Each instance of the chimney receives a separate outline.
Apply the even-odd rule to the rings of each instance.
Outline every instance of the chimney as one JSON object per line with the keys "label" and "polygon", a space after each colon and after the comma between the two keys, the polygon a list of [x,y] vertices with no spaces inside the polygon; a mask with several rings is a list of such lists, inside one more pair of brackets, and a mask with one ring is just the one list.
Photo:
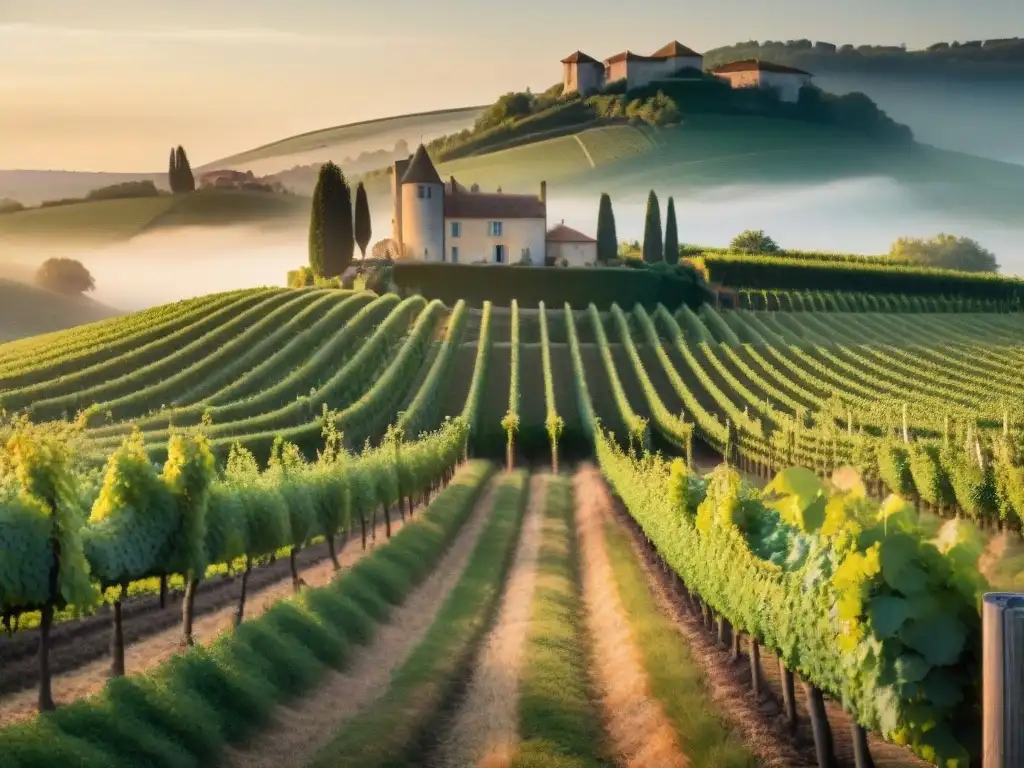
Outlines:
{"label": "chimney", "polygon": [[546,181],[541,181],[540,186],[540,192],[539,199],[541,203],[546,203]]}
{"label": "chimney", "polygon": [[454,178],[454,176],[450,176],[451,195],[452,194],[453,195],[457,192],[456,186],[456,182]]}

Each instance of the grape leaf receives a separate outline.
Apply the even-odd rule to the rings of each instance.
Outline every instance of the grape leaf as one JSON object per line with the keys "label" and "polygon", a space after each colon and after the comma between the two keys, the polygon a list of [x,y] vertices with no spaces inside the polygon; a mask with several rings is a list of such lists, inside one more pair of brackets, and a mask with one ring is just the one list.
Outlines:
{"label": "grape leaf", "polygon": [[890,637],[897,632],[909,616],[910,608],[906,600],[900,597],[884,595],[872,599],[868,608],[868,613],[871,625],[880,639]]}
{"label": "grape leaf", "polygon": [[912,620],[899,631],[900,639],[912,649],[922,654],[929,663],[936,666],[951,665],[956,663],[965,643],[967,631],[964,625],[955,615],[939,614],[925,619]]}
{"label": "grape leaf", "polygon": [[960,703],[963,698],[963,692],[962,685],[947,670],[940,668],[933,668],[924,680],[923,687],[925,695],[930,702],[941,707],[952,707]]}
{"label": "grape leaf", "polygon": [[916,683],[924,679],[932,667],[921,655],[914,653],[905,653],[896,659],[896,668],[897,674],[901,683]]}

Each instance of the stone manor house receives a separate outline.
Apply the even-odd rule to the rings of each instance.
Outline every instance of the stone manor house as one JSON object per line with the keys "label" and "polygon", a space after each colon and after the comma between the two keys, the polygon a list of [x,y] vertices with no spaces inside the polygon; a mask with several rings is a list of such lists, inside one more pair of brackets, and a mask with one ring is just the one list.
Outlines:
{"label": "stone manor house", "polygon": [[480,192],[474,185],[470,190],[451,177],[447,183],[442,180],[422,143],[410,158],[395,161],[392,172],[393,217],[392,222],[392,238],[404,258],[435,262],[513,264],[527,261],[534,266],[585,266],[596,262],[596,240],[561,223],[548,230],[546,183],[542,181],[537,195]]}
{"label": "stone manor house", "polygon": [[[677,41],[673,41],[649,55],[640,55],[627,50],[600,61],[578,50],[562,60],[564,92],[592,93],[613,82],[625,81],[627,89],[638,88],[655,81],[667,78],[687,69],[703,71],[703,56]],[[711,70],[711,74],[729,82],[733,88],[750,87],[775,87],[783,100],[795,102],[802,87],[812,82],[811,73],[788,66],[755,60],[744,60],[730,63]]]}

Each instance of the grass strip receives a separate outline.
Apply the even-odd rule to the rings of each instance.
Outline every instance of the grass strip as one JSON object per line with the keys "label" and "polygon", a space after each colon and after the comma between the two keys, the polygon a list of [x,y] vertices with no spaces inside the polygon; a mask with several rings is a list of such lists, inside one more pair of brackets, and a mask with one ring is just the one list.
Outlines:
{"label": "grass strip", "polygon": [[576,537],[574,531],[574,503],[571,481],[561,476],[550,479],[543,523],[530,629],[524,651],[519,705],[520,743],[511,765],[515,768],[584,768],[607,765],[604,754],[604,737],[587,667],[589,652],[586,646]]}
{"label": "grass strip", "polygon": [[477,645],[493,619],[512,558],[526,507],[526,472],[518,471],[503,476],[496,491],[494,509],[461,576],[442,606],[427,634],[395,674],[387,691],[376,703],[350,721],[311,763],[311,768],[364,768],[417,765],[435,729],[439,713],[445,711],[459,682],[472,661]]}
{"label": "grass strip", "polygon": [[738,734],[730,730],[716,711],[716,707],[709,694],[702,670],[672,622],[660,612],[650,591],[646,575],[626,532],[618,522],[606,518],[603,528],[608,554],[620,600],[650,684],[651,695],[660,702],[674,729],[682,749],[695,766],[722,767],[757,766],[757,762]]}
{"label": "grass strip", "polygon": [[226,743],[240,744],[270,721],[275,705],[316,688],[326,667],[345,668],[354,645],[370,642],[377,627],[437,565],[468,518],[494,466],[478,461],[465,464],[421,516],[326,587],[305,590],[295,598],[280,601],[261,616],[245,623],[208,646],[197,646],[167,661],[149,674],[111,680],[101,693],[0,732],[0,768],[30,768],[59,765],[71,768],[188,768],[212,765]]}

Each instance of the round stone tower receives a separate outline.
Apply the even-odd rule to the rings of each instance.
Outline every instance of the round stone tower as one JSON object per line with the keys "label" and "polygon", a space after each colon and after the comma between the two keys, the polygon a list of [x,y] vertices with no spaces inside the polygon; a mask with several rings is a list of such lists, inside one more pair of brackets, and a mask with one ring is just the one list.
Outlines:
{"label": "round stone tower", "polygon": [[402,242],[406,257],[426,261],[443,261],[445,251],[444,185],[424,146],[420,143],[401,179],[401,214]]}

